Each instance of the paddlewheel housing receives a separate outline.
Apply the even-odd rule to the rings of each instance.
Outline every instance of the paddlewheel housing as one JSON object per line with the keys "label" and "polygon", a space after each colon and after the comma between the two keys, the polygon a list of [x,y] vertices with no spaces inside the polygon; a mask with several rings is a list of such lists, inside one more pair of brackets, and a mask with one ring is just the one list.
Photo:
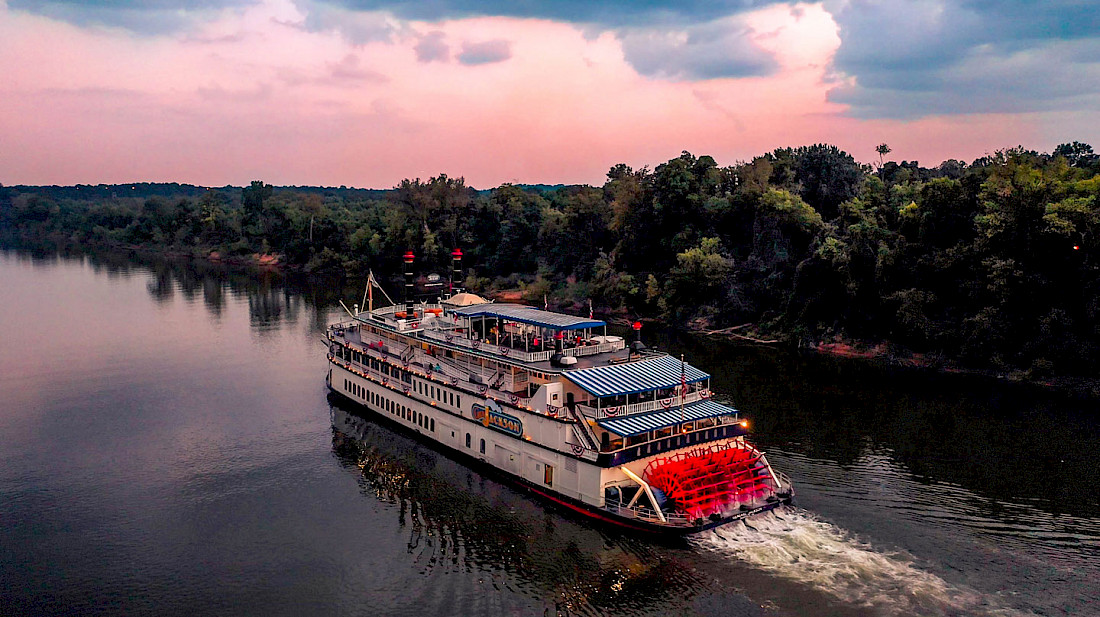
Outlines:
{"label": "paddlewheel housing", "polygon": [[761,452],[742,442],[732,442],[725,444],[700,447],[668,457],[657,458],[648,465],[643,473],[643,479],[652,486],[658,488],[675,504],[677,509],[693,519],[706,517],[712,514],[721,514],[735,504],[753,503],[774,493],[779,484],[772,477]]}

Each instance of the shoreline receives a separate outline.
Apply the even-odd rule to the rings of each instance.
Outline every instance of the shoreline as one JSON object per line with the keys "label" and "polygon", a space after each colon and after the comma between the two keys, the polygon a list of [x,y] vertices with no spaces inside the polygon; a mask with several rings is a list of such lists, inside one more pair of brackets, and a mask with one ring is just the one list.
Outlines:
{"label": "shoreline", "polygon": [[[999,382],[1026,385],[1077,397],[1100,400],[1100,379],[1082,376],[1056,375],[1038,378],[1030,376],[1024,368],[1004,371],[967,367],[939,354],[916,352],[888,341],[871,342],[833,337],[832,341],[792,341],[785,333],[763,332],[752,329],[753,323],[708,331],[703,323],[673,324],[656,317],[630,318],[625,310],[614,311],[596,310],[595,315],[604,319],[610,324],[628,327],[635,320],[680,331],[702,339],[712,338],[747,346],[767,347],[844,361],[901,370],[992,379]],[[222,256],[219,251],[190,251],[152,248],[138,245],[81,244],[70,242],[29,243],[0,243],[0,249],[21,251],[38,250],[127,253],[172,261],[200,262],[213,266],[220,266],[244,273],[261,273],[322,278],[337,276],[344,279],[355,278],[342,271],[308,271],[302,266],[284,262],[279,255],[258,253],[240,256]],[[515,290],[499,290],[482,294],[495,301],[523,302],[522,293]],[[571,310],[578,308],[575,301],[552,308]]]}

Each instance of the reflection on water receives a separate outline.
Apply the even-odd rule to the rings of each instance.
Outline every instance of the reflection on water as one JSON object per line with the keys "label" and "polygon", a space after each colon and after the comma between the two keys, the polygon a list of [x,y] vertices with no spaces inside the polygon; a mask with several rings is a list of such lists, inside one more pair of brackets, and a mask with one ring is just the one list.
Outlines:
{"label": "reflection on water", "polygon": [[897,371],[863,364],[646,331],[646,340],[711,371],[715,387],[752,418],[755,439],[797,484],[796,510],[672,546],[614,534],[509,489],[395,430],[325,400],[323,347],[317,335],[342,314],[335,300],[358,301],[363,285],[108,253],[66,256],[0,252],[0,543],[0,614],[385,614],[885,615],[1089,614],[1100,602],[1100,428],[1093,402],[980,378]]}
{"label": "reflection on water", "polygon": [[688,570],[662,555],[659,547],[589,529],[547,511],[541,502],[532,501],[373,421],[349,412],[337,397],[332,397],[333,453],[345,468],[356,472],[364,491],[381,502],[392,505],[396,523],[407,530],[407,557],[424,573],[453,570],[497,572],[538,588],[538,595],[554,599],[554,610],[571,614],[654,614],[655,605],[663,613],[684,602],[686,594],[696,587]]}

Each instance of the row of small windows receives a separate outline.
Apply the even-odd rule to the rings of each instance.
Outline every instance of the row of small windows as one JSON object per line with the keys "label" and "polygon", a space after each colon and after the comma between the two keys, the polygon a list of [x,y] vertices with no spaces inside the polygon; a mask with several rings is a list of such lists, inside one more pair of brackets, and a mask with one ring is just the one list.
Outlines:
{"label": "row of small windows", "polygon": [[435,420],[423,414],[373,392],[367,392],[360,386],[344,379],[345,390],[368,400],[371,404],[381,408],[393,415],[400,417],[405,420],[414,422],[419,426],[431,432],[435,432]]}
{"label": "row of small windows", "polygon": [[638,456],[657,453],[669,449],[674,449],[685,445],[689,445],[695,443],[708,441],[713,438],[722,438],[728,436],[729,431],[727,426],[719,428],[676,437],[662,441],[654,442],[638,447],[634,451]]}
{"label": "row of small windows", "polygon": [[[423,414],[373,392],[368,392],[361,386],[344,379],[345,390],[368,400],[372,404],[382,408],[390,414],[415,423],[419,426],[431,432],[435,432],[435,420]],[[444,392],[440,389],[423,383],[418,383],[418,392],[436,398],[442,395],[450,395],[451,405],[460,404],[461,399],[448,392]],[[552,485],[553,477],[553,467],[545,464],[544,481],[547,485]],[[486,439],[479,439],[478,449],[480,454],[486,454]],[[465,433],[465,447],[472,448],[472,437],[471,433]],[[710,436],[709,430],[706,436]]]}
{"label": "row of small windows", "polygon": [[381,361],[381,360],[366,355],[356,350],[345,348],[341,346],[336,349],[335,354],[343,360],[359,363],[385,375],[396,378],[408,383],[412,383],[412,374],[408,371]]}
{"label": "row of small windows", "polygon": [[361,398],[365,397],[365,392],[364,388],[346,379],[344,381],[345,390]]}
{"label": "row of small windows", "polygon": [[416,392],[420,394],[454,407],[461,408],[461,396],[456,396],[453,392],[447,391],[425,382],[418,381],[415,385]]}
{"label": "row of small windows", "polygon": [[[367,364],[372,369],[383,374],[397,378],[408,383],[413,383],[412,374],[408,371],[404,370],[363,354],[361,352],[341,347],[338,352],[341,358],[363,364],[365,359]],[[461,396],[425,382],[417,381],[414,387],[418,393],[457,408],[461,409]]]}
{"label": "row of small windows", "polygon": [[393,400],[388,399],[372,393],[372,398],[375,404],[380,406],[391,414],[401,418],[401,419],[412,422],[425,429],[435,433],[435,422],[434,418],[430,418],[424,414],[400,404]]}

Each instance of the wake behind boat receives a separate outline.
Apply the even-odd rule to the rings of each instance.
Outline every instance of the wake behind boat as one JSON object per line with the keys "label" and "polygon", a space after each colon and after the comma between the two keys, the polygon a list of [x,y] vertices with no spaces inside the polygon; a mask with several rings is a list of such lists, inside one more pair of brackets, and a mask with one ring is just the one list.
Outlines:
{"label": "wake behind boat", "polygon": [[[772,469],[765,455],[745,440],[748,429],[737,410],[713,401],[709,374],[677,358],[606,333],[606,322],[513,304],[496,304],[454,288],[436,304],[412,302],[412,252],[405,255],[405,303],[374,308],[374,276],[369,277],[367,311],[349,311],[352,320],[330,326],[327,333],[329,371],[326,379],[331,390],[447,448],[489,465],[517,484],[580,513],[621,526],[656,533],[689,534],[767,511],[791,500],[794,490],[788,477]],[[452,253],[455,273],[460,271],[461,251]]]}

